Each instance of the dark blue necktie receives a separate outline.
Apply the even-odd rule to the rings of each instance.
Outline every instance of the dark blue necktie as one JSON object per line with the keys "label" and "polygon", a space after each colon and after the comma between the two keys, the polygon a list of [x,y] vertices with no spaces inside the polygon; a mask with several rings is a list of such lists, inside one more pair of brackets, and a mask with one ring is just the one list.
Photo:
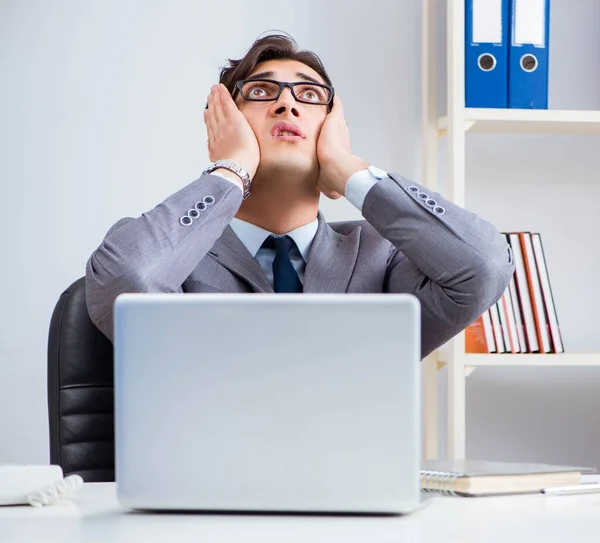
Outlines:
{"label": "dark blue necktie", "polygon": [[290,252],[295,243],[292,238],[288,236],[278,237],[271,235],[263,242],[263,247],[275,250],[276,254],[273,263],[274,291],[277,293],[298,293],[302,292],[302,284],[292,263],[290,256]]}

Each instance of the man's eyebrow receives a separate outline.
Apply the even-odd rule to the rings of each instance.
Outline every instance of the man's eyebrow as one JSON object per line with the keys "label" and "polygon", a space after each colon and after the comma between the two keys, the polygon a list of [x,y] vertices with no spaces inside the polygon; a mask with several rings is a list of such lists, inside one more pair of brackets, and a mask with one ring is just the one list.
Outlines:
{"label": "man's eyebrow", "polygon": [[312,82],[320,84],[323,84],[315,78],[301,72],[297,72],[296,75],[299,78],[303,80]]}
{"label": "man's eyebrow", "polygon": [[[259,73],[249,76],[249,79],[272,78],[275,76],[275,72],[271,71],[267,71]],[[302,80],[322,84],[324,84],[313,77],[306,74],[302,72],[296,72],[296,77]]]}
{"label": "man's eyebrow", "polygon": [[250,77],[249,75],[249,79],[262,78],[271,78],[275,75],[273,71],[265,71],[267,72],[263,72],[251,75]]}

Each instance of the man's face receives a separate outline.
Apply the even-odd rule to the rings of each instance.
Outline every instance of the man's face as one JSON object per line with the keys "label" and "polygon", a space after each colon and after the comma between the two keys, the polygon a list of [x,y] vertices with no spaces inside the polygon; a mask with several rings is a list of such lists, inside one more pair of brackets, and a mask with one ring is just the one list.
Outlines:
{"label": "man's face", "polygon": [[[309,174],[318,172],[317,143],[321,128],[327,116],[327,106],[310,104],[296,101],[289,88],[285,88],[276,101],[247,101],[238,92],[234,100],[248,121],[258,141],[261,156],[260,167],[263,171],[290,171]],[[259,63],[246,79],[259,77],[284,82],[306,81],[305,75],[321,83],[325,83],[321,76],[307,65],[293,60],[272,60]],[[291,123],[300,129],[302,137],[287,137],[278,130],[276,125],[281,122]],[[255,89],[257,95],[265,94],[263,90]]]}

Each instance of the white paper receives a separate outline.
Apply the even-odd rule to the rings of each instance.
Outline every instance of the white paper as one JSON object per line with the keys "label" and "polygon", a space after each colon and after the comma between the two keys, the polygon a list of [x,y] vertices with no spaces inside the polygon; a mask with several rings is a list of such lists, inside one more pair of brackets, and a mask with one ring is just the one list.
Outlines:
{"label": "white paper", "polygon": [[474,43],[502,43],[502,0],[473,0],[473,26],[472,31]]}
{"label": "white paper", "polygon": [[514,44],[530,44],[538,46],[545,46],[545,0],[515,0],[514,7]]}

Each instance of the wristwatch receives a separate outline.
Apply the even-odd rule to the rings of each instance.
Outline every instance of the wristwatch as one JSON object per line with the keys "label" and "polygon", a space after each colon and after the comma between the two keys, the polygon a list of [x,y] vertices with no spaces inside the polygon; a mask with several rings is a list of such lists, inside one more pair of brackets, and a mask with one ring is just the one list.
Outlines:
{"label": "wristwatch", "polygon": [[238,164],[229,160],[220,160],[210,163],[201,175],[212,173],[211,172],[219,168],[224,168],[233,172],[239,176],[243,184],[244,192],[243,197],[244,201],[250,194],[250,189],[251,181],[248,172]]}

